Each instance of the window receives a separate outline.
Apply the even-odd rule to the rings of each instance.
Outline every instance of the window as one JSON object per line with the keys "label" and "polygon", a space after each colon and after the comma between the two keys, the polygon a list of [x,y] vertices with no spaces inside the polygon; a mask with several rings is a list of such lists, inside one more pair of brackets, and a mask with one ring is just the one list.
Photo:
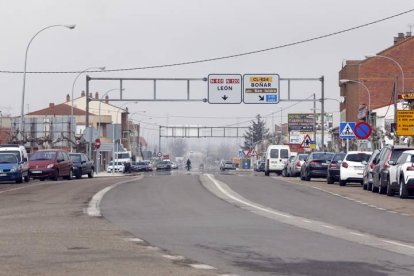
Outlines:
{"label": "window", "polygon": [[34,153],[30,158],[31,161],[38,160],[52,160],[56,159],[57,152],[47,151],[38,151]]}
{"label": "window", "polygon": [[359,162],[368,161],[371,155],[370,154],[362,153],[358,153],[354,154],[348,154],[346,158],[347,161],[355,162]]}
{"label": "window", "polygon": [[279,158],[279,150],[277,149],[271,149],[270,152],[270,158]]}
{"label": "window", "polygon": [[280,158],[289,158],[289,151],[286,149],[281,149],[280,152]]}

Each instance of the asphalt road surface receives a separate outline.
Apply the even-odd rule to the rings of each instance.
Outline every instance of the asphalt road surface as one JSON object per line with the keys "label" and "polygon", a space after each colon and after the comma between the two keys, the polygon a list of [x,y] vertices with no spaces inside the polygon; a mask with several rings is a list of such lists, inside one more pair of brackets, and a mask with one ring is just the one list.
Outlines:
{"label": "asphalt road surface", "polygon": [[[117,226],[152,245],[166,250],[172,254],[184,256],[196,262],[206,264],[215,268],[218,274],[255,275],[414,275],[414,219],[409,213],[391,212],[386,208],[379,207],[384,197],[367,192],[358,187],[354,187],[360,197],[367,197],[366,202],[319,189],[309,182],[305,183],[298,180],[258,175],[228,173],[205,176],[175,173],[171,175],[154,175],[135,182],[121,185],[107,193],[101,203],[101,210],[105,218]],[[352,187],[345,187],[347,192],[352,191]],[[328,190],[337,187],[327,185]],[[385,203],[390,200],[400,201],[386,198]],[[412,206],[409,199],[407,203]]]}

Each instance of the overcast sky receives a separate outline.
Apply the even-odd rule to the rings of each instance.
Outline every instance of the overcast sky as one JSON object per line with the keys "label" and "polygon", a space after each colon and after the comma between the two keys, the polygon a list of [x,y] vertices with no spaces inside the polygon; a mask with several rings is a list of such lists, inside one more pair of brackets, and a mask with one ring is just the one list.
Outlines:
{"label": "overcast sky", "polygon": [[[45,0],[0,0],[0,71],[23,71],[25,51],[29,41],[40,29],[53,24],[76,24],[76,29],[54,28],[44,31],[33,40],[28,53],[27,71],[81,71],[92,66],[104,66],[108,69],[121,69],[179,63],[225,56],[269,48],[324,35],[385,18],[413,8],[414,0],[351,0],[343,1],[321,0],[291,0],[287,1],[265,0],[152,0],[148,1],[130,0],[73,0],[67,1]],[[397,33],[410,31],[410,25],[414,25],[414,12],[349,32],[302,44],[246,56],[203,63],[154,69],[119,72],[94,73],[89,75],[96,77],[202,78],[214,73],[277,73],[283,78],[318,78],[324,75],[326,82],[326,97],[339,99],[338,74],[344,59],[363,59],[366,54],[374,54],[391,46]],[[289,109],[295,103],[287,102],[271,105],[218,105],[190,102],[142,102],[128,105],[134,119],[153,124],[221,126],[230,125],[252,120],[257,113],[266,116],[267,125],[280,122],[280,109],[284,108],[282,120],[286,122],[288,112],[311,112],[312,103],[301,103]],[[61,103],[71,91],[73,82],[77,74],[27,74],[25,110],[33,111],[47,107],[50,102]],[[20,115],[23,74],[0,73],[0,108],[3,114]],[[306,98],[315,93],[320,97],[320,82],[308,82],[292,85],[292,94],[297,98]],[[185,86],[160,85],[160,94],[174,98],[185,98]],[[131,97],[143,97],[150,90],[150,86],[127,83],[125,95]],[[119,86],[118,82],[99,82],[92,85],[91,92],[98,91],[102,93]],[[193,98],[207,98],[207,84],[201,82],[190,92]],[[339,107],[337,101],[327,101],[326,112],[334,112],[335,121],[339,123]],[[75,97],[85,88],[85,74],[76,81]],[[286,87],[281,85],[281,98],[286,98]]]}

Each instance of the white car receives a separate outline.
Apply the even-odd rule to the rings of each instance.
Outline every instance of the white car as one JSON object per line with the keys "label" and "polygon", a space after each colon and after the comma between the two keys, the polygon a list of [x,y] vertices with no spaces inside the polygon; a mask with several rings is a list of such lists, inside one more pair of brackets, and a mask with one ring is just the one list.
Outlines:
{"label": "white car", "polygon": [[109,166],[108,164],[107,171],[108,173],[112,173],[112,171],[117,172],[123,172],[124,170],[124,164],[120,162],[116,162],[114,167],[113,162],[114,161],[110,161]]}
{"label": "white car", "polygon": [[408,196],[409,192],[414,190],[414,150],[408,150],[403,152],[395,164],[393,161],[388,161],[393,169],[389,171],[390,181],[387,191],[387,195],[394,196],[395,191],[399,190],[398,191],[400,198],[405,198]]}
{"label": "white car", "polygon": [[360,151],[349,151],[346,155],[341,163],[340,170],[340,180],[339,182],[340,186],[345,186],[349,182],[358,182],[362,184],[363,176],[363,172],[366,165],[371,156],[372,152]]}

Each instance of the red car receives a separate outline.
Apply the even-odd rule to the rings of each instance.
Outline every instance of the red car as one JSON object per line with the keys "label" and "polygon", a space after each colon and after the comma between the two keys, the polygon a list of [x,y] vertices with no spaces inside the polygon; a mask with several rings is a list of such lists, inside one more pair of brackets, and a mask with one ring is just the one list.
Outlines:
{"label": "red car", "polygon": [[73,175],[72,166],[73,166],[72,161],[67,152],[63,150],[57,149],[49,149],[45,150],[40,150],[36,152],[30,157],[29,162],[29,173],[30,177],[35,179],[39,179],[43,182],[47,177],[56,181],[60,177],[71,180]]}

